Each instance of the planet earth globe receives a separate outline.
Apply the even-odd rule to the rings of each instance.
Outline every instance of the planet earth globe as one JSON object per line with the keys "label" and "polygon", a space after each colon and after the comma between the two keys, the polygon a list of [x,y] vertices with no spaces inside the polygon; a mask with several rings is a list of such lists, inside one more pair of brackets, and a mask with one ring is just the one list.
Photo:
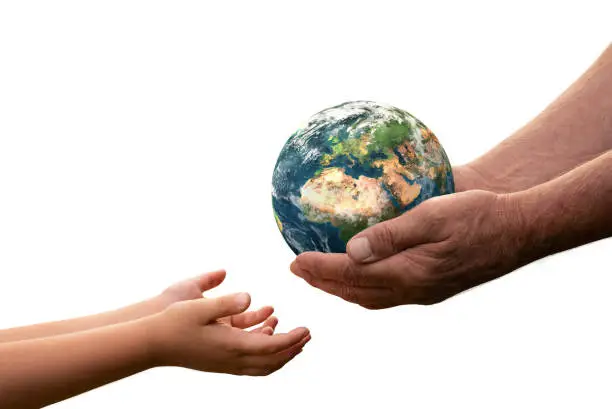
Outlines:
{"label": "planet earth globe", "polygon": [[399,216],[429,198],[454,192],[453,174],[447,155],[434,133],[410,113],[392,106],[368,101],[355,101],[344,103],[324,110],[314,115],[290,137],[280,152],[273,174],[272,187],[272,200],[275,220],[284,239],[296,255],[306,251],[316,251],[330,253],[343,253],[350,238],[371,225]]}

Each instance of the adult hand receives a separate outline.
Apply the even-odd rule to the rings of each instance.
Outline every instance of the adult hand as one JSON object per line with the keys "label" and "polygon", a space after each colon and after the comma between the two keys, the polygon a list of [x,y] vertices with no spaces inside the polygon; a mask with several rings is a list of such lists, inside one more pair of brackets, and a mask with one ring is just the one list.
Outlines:
{"label": "adult hand", "polygon": [[424,202],[397,218],[377,224],[361,232],[351,239],[347,247],[347,254],[326,254],[315,252],[307,252],[298,256],[291,266],[291,271],[315,287],[349,301],[370,309],[386,308],[404,304],[435,304],[465,290],[501,276],[519,267],[520,259],[518,252],[522,245],[522,223],[516,210],[506,196],[479,190],[471,190],[464,192],[432,198]]}

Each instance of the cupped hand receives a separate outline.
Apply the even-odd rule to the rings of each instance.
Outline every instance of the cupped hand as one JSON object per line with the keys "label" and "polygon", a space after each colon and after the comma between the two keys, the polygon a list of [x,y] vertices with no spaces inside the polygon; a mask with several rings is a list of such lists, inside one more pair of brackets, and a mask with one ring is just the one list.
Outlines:
{"label": "cupped hand", "polygon": [[[164,309],[165,308],[177,302],[200,299],[204,298],[203,293],[220,285],[226,278],[226,270],[218,270],[177,282],[173,284],[163,291],[158,298]],[[248,328],[258,324],[263,323],[261,326],[252,330],[254,332],[260,332],[264,334],[272,335],[278,323],[278,319],[271,316],[275,310],[270,306],[264,306],[258,310],[246,312],[235,316],[223,317],[218,321],[226,325],[242,329]]]}
{"label": "cupped hand", "polygon": [[150,340],[152,366],[179,366],[203,371],[256,376],[267,375],[278,370],[296,356],[311,338],[307,328],[297,328],[288,333],[272,335],[245,331],[238,327],[245,327],[261,319],[245,311],[250,303],[250,296],[244,293],[215,298],[191,300],[174,303],[161,313],[145,319]]}
{"label": "cupped hand", "polygon": [[292,272],[319,289],[370,309],[386,308],[404,304],[431,304],[438,303],[463,291],[501,276],[521,266],[520,251],[524,241],[522,224],[519,212],[506,196],[479,190],[469,191],[437,197],[427,200],[397,218],[377,224],[359,233],[348,242],[346,254],[326,254],[315,252],[307,252],[298,256],[290,267]]}

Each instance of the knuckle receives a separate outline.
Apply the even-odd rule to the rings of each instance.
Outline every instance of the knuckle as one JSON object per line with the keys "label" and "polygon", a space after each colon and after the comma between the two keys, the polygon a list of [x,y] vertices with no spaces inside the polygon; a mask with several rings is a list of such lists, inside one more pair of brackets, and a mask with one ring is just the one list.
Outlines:
{"label": "knuckle", "polygon": [[356,270],[350,262],[345,262],[342,266],[340,274],[344,282],[354,284],[357,279],[355,271]]}
{"label": "knuckle", "polygon": [[274,373],[277,369],[278,365],[272,363],[266,365],[262,368],[262,372],[264,376],[270,375],[270,374]]}
{"label": "knuckle", "polygon": [[350,286],[358,286],[367,283],[368,279],[362,267],[356,265],[349,260],[344,263],[340,272],[340,276],[342,281]]}
{"label": "knuckle", "polygon": [[[446,240],[437,244],[433,249],[433,250],[441,259],[446,260],[451,260],[458,259],[460,249],[460,245],[459,240],[465,240],[466,236],[469,240],[469,231],[463,231],[461,226],[453,235]],[[463,239],[458,239],[461,237]]]}
{"label": "knuckle", "polygon": [[357,301],[357,297],[355,292],[353,288],[349,286],[344,286],[340,288],[340,297],[347,301],[351,302],[355,302]]}
{"label": "knuckle", "polygon": [[431,198],[427,200],[419,205],[419,218],[426,219],[430,230],[433,233],[438,233],[442,228],[445,224],[446,219],[446,215],[441,211],[444,210],[437,206],[439,197],[435,198]]}
{"label": "knuckle", "polygon": [[393,233],[391,226],[392,222],[388,221],[380,224],[375,231],[374,238],[375,242],[373,243],[376,249],[381,250],[385,253],[389,251],[395,253],[398,251],[397,246],[397,242]]}
{"label": "knuckle", "polygon": [[433,257],[424,257],[412,265],[409,271],[409,274],[406,275],[406,279],[420,286],[424,286],[434,284],[438,279],[440,275],[439,273],[443,267],[442,265],[443,261]]}

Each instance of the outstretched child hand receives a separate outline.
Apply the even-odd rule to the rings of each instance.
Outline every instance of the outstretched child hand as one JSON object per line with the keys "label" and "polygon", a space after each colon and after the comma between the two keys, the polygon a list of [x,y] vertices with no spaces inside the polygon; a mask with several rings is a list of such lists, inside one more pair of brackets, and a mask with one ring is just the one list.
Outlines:
{"label": "outstretched child hand", "polygon": [[[113,310],[93,315],[14,328],[0,330],[0,343],[47,337],[83,331],[135,320],[161,312],[171,305],[178,302],[204,298],[202,293],[215,287],[224,281],[226,274],[224,270],[219,270],[180,281],[172,285],[157,295],[137,303]],[[263,325],[253,331],[272,335],[278,322],[276,318],[270,316],[274,311],[272,307],[266,306],[256,311],[247,313],[239,317],[225,317],[220,321],[235,327],[246,328],[263,322]]]}
{"label": "outstretched child hand", "polygon": [[209,372],[220,372],[241,375],[267,375],[278,370],[298,354],[310,339],[309,331],[305,328],[297,328],[286,334],[271,335],[271,329],[268,325],[262,328],[266,331],[248,331],[242,330],[264,321],[269,314],[260,311],[244,312],[250,304],[250,296],[244,293],[215,298],[176,302],[159,314],[143,319],[142,323],[150,335],[150,354],[153,366],[179,366]]}
{"label": "outstretched child hand", "polygon": [[[185,301],[203,299],[203,293],[218,286],[225,280],[226,274],[225,270],[218,270],[180,281],[172,285],[166,289],[160,294],[159,299],[162,305],[169,306],[175,303]],[[256,311],[242,313],[242,314],[220,318],[218,321],[224,324],[234,327],[243,329],[248,328],[263,322],[261,326],[252,330],[252,332],[260,332],[265,334],[272,335],[278,323],[278,319],[271,316],[274,311],[273,307],[269,306],[265,306]]]}
{"label": "outstretched child hand", "polygon": [[[218,271],[172,285],[152,302],[148,301],[98,316],[57,323],[18,330],[8,335],[14,339],[0,343],[0,409],[18,407],[22,409],[40,408],[156,366],[178,366],[203,371],[258,376],[271,374],[282,367],[299,353],[311,337],[307,328],[298,328],[283,334],[273,334],[278,321],[272,316],[273,307],[265,307],[255,311],[246,311],[250,304],[250,295],[243,293],[214,298],[204,298],[201,293],[218,285],[225,279],[225,271]],[[158,309],[145,315],[152,308]]]}

